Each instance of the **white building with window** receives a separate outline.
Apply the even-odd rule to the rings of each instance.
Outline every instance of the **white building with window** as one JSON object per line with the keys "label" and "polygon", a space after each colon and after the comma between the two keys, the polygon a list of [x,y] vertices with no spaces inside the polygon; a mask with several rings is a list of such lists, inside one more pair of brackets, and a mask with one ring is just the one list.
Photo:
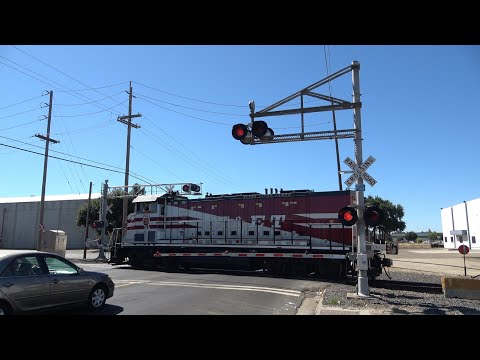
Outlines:
{"label": "white building with window", "polygon": [[470,248],[474,248],[480,249],[480,198],[468,201],[445,208],[441,209],[442,230],[443,234],[444,248],[448,248],[455,249],[464,244]]}

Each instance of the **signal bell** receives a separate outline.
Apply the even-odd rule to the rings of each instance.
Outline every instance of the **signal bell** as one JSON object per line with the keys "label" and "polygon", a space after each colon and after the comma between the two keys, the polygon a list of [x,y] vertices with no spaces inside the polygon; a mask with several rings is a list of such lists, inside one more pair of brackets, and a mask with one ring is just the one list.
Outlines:
{"label": "signal bell", "polygon": [[358,218],[357,212],[355,208],[351,207],[344,207],[339,211],[338,216],[339,220],[341,221],[344,226],[352,226],[357,222]]}

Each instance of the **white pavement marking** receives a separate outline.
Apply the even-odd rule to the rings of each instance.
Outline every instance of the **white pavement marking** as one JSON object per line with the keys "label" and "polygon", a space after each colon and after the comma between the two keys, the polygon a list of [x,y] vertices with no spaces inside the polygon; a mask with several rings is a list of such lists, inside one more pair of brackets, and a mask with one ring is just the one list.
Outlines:
{"label": "white pavement marking", "polygon": [[107,264],[103,264],[87,263],[78,263],[78,265],[82,265],[86,266],[105,268],[115,268],[111,265]]}
{"label": "white pavement marking", "polygon": [[[221,289],[228,290],[251,291],[264,292],[282,295],[298,297],[301,295],[301,291],[286,289],[265,287],[251,286],[237,285],[215,284],[198,283],[178,282],[158,281],[158,282],[142,280],[138,281],[122,280],[115,280],[115,282],[124,282],[128,285],[135,284],[140,284],[162,286],[194,287],[198,288]],[[123,286],[125,285],[119,285],[116,287]]]}
{"label": "white pavement marking", "polygon": [[123,287],[131,285],[134,285],[142,283],[141,281],[128,281],[130,282],[126,282],[122,284],[115,285],[115,288]]}

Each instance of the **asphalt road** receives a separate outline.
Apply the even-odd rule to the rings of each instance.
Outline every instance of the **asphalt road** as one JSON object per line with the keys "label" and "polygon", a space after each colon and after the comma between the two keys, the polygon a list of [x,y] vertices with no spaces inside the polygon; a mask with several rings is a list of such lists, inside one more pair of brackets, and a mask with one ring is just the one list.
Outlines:
{"label": "asphalt road", "polygon": [[[278,278],[268,277],[261,273],[257,276],[247,272],[197,270],[186,272],[165,272],[161,270],[136,270],[127,265],[114,266],[101,263],[78,264],[86,270],[94,270],[109,273],[116,285],[115,293],[113,297],[107,300],[105,308],[94,314],[113,315],[278,315],[314,314],[317,303],[313,300],[319,298],[320,292],[329,284],[321,281]],[[91,314],[88,310],[80,309],[73,309],[66,313],[77,315]]]}
{"label": "asphalt road", "polygon": [[[87,270],[96,270],[109,273],[116,284],[115,296],[108,300],[104,310],[95,314],[116,315],[212,315],[220,314],[237,315],[271,315],[314,314],[322,291],[331,284],[313,279],[290,279],[269,277],[262,273],[214,271],[196,271],[171,273],[160,270],[134,270],[129,265],[114,266],[104,263],[84,263],[75,261]],[[456,251],[441,248],[423,249],[409,249],[401,248],[398,255],[387,255],[394,260],[394,268],[404,269],[428,273],[452,275],[464,275],[463,256]],[[480,275],[480,250],[475,250],[467,254],[465,260],[468,276]],[[66,312],[72,314],[91,314],[91,312],[81,309]],[[98,255],[93,251],[87,258],[91,260]],[[72,252],[68,257],[82,258]]]}

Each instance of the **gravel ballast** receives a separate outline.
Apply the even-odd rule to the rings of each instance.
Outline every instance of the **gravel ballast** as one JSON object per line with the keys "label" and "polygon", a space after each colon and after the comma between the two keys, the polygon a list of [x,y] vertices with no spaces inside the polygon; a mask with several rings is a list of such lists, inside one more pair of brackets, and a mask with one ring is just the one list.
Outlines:
{"label": "gravel ballast", "polygon": [[[354,297],[347,297],[347,293],[356,293],[356,283],[348,284],[343,282],[333,283],[322,293],[322,307],[336,307],[355,310],[366,310],[371,314],[385,315],[390,314],[404,315],[408,314],[429,315],[480,315],[480,300],[474,300],[454,298],[445,298],[441,288],[441,275],[403,270],[392,268],[388,271],[392,281],[433,284],[438,285],[437,289],[426,291],[419,289],[391,289],[379,282],[369,280],[369,287],[371,298],[365,299]],[[384,273],[377,280],[390,280]]]}

